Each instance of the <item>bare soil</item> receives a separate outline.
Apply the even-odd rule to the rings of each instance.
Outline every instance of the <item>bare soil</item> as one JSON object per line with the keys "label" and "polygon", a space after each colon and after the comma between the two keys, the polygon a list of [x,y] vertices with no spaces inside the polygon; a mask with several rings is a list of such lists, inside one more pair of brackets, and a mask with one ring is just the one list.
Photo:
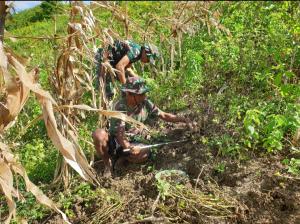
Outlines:
{"label": "bare soil", "polygon": [[[247,159],[241,160],[218,156],[199,141],[200,137],[205,134],[200,130],[193,134],[191,141],[187,143],[181,143],[176,145],[163,147],[157,150],[156,159],[143,164],[119,164],[112,179],[104,179],[100,177],[103,187],[119,193],[123,202],[121,209],[112,214],[104,223],[221,223],[270,223],[287,224],[300,223],[300,183],[299,179],[275,175],[279,172],[285,173],[286,169],[281,162],[285,155],[265,156],[258,157],[249,153]],[[235,207],[232,211],[232,215],[228,217],[211,217],[194,213],[192,208],[188,208],[181,212],[177,202],[171,199],[166,200],[160,199],[157,204],[158,191],[155,178],[155,170],[181,170],[187,173],[189,181],[186,185],[192,189],[197,189],[202,192],[209,193],[211,184],[231,200]],[[189,132],[181,126],[171,124],[161,130],[171,140],[179,140],[188,137]],[[73,223],[98,223],[90,220],[100,212],[104,212],[100,204],[94,206],[93,210],[77,212],[78,216],[72,219]],[[100,161],[95,168],[100,174],[104,168]],[[224,171],[217,171],[216,166],[221,163],[225,164]],[[176,217],[168,218],[169,213],[180,214]],[[55,220],[51,219],[50,223],[60,223],[55,216]],[[172,208],[171,212],[168,208]]]}

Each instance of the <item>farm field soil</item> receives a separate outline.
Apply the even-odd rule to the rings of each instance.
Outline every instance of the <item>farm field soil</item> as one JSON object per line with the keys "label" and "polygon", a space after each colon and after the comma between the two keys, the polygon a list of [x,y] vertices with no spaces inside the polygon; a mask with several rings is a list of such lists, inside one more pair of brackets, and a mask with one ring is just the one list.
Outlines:
{"label": "farm field soil", "polygon": [[[169,146],[158,149],[155,161],[150,161],[145,164],[118,164],[113,179],[100,179],[104,188],[117,192],[121,196],[123,203],[120,209],[112,214],[106,221],[98,223],[283,223],[289,224],[294,223],[300,223],[300,181],[276,175],[277,172],[284,172],[284,168],[281,162],[284,157],[283,155],[258,157],[249,155],[247,160],[240,161],[217,156],[203,145],[192,141],[187,143],[180,143],[175,146]],[[193,208],[182,209],[178,207],[178,201],[168,199],[164,200],[160,198],[157,203],[158,192],[154,170],[180,170],[185,172],[190,180],[184,185],[191,190],[195,189],[207,193],[217,190],[230,200],[234,207],[230,216],[222,217],[202,216],[193,212]],[[75,213],[76,217],[70,220],[74,223],[97,223],[92,217],[104,211],[97,204],[87,210],[79,207]],[[164,131],[170,140],[178,140],[186,133],[186,129],[170,124]],[[60,223],[60,216],[56,216],[47,221],[47,223]],[[100,174],[104,168],[100,161],[95,168]],[[216,166],[222,162],[225,166],[222,172],[216,170]],[[193,139],[200,138],[203,133],[198,132],[193,134]],[[169,214],[173,215],[172,219],[168,219]]]}

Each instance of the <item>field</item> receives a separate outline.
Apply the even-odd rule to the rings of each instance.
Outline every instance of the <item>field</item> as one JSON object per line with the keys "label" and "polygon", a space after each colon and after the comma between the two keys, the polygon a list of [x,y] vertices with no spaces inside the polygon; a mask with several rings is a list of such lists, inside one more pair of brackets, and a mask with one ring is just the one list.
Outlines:
{"label": "field", "polygon": [[[15,223],[65,223],[67,219],[72,223],[286,223],[300,223],[300,84],[300,2],[290,2],[95,2],[88,5],[78,1],[69,3],[42,1],[41,5],[15,14],[12,10],[0,24],[5,27],[4,38],[0,46],[0,190],[0,222]],[[112,117],[124,120],[140,128],[145,126],[117,112],[109,111],[102,94],[96,87],[96,68],[95,54],[98,48],[107,46],[113,39],[131,39],[141,44],[152,43],[158,47],[161,55],[155,66],[138,62],[133,64],[133,70],[146,81],[150,88],[149,97],[161,110],[187,117],[197,125],[191,130],[183,124],[174,124],[156,120],[146,124],[150,138],[144,142],[150,144],[181,140],[187,141],[153,149],[153,158],[142,165],[119,161],[112,178],[103,177],[104,164],[101,158],[96,155],[90,134],[98,127],[105,127]],[[110,74],[115,75],[112,67],[106,62],[105,67]],[[120,83],[116,81],[113,86],[120,91]],[[117,93],[114,102],[121,96]]]}

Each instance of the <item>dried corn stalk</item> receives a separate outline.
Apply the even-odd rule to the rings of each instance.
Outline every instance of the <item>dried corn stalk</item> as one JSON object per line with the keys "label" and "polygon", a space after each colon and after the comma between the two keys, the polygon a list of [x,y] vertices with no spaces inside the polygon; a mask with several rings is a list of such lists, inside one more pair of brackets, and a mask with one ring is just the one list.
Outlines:
{"label": "dried corn stalk", "polygon": [[[83,93],[90,91],[92,94],[92,103],[95,108],[97,106],[96,97],[92,83],[93,77],[91,73],[91,65],[94,61],[94,43],[93,32],[95,29],[95,21],[92,12],[84,6],[84,4],[76,1],[70,11],[70,21],[67,30],[68,31],[67,44],[63,46],[57,61],[57,64],[53,75],[49,75],[50,80],[54,87],[53,92],[56,99],[59,105],[68,105],[81,104]],[[86,159],[79,145],[76,141],[77,131],[75,127],[79,120],[79,116],[84,117],[85,115],[83,111],[79,114],[78,111],[71,110],[70,108],[63,108],[57,125],[52,118],[52,129],[47,129],[48,133],[51,133],[52,138],[56,139],[56,145],[60,141],[58,147],[64,148],[63,142],[70,141],[66,139],[69,137],[74,144],[72,158],[76,158],[82,162],[86,168],[86,174],[90,173],[90,174],[95,181],[95,176],[90,169]],[[68,185],[69,175],[69,171],[63,161],[58,163],[55,180],[57,181],[62,178],[66,186]],[[46,102],[43,102],[45,112],[49,115],[53,113],[52,106]],[[70,128],[74,134],[75,138],[70,135]],[[66,138],[62,140],[62,136],[66,136]],[[85,176],[82,172],[80,176]],[[61,133],[61,137],[58,133]]]}
{"label": "dried corn stalk", "polygon": [[[93,106],[96,107],[96,99],[94,89],[92,83],[93,77],[91,73],[93,62],[94,64],[94,52],[96,49],[93,36],[95,28],[95,20],[91,11],[85,7],[83,3],[75,2],[71,10],[70,21],[68,24],[68,38],[67,45],[63,47],[57,62],[57,65],[54,73],[51,77],[51,82],[55,87],[54,92],[59,104],[66,105],[78,104],[81,102],[83,93],[88,91],[92,91],[93,102]],[[77,114],[70,114],[70,111],[63,111],[72,123],[75,123]]]}
{"label": "dried corn stalk", "polygon": [[[13,61],[19,63],[16,58],[13,57],[14,54],[9,50],[10,53],[5,53],[3,47],[1,40],[0,43],[0,77],[5,81],[1,87],[1,92],[6,92],[5,99],[0,105],[0,131],[3,131],[8,128],[19,113],[27,100],[30,90],[29,86],[26,86],[20,77],[20,72],[12,64]],[[9,210],[9,214],[4,223],[9,223],[12,217],[14,217],[16,212],[16,206],[12,196],[18,196],[19,194],[17,190],[13,186],[13,171],[23,177],[25,181],[27,190],[33,194],[39,202],[56,211],[62,215],[64,220],[68,223],[66,215],[58,209],[56,205],[45,195],[43,194],[41,190],[30,181],[25,170],[10,151],[6,145],[0,142],[0,187],[5,196]],[[33,69],[30,73],[26,74],[25,80],[33,85],[36,80],[37,69]],[[13,67],[16,71],[16,75],[14,77],[8,69],[9,65]]]}
{"label": "dried corn stalk", "polygon": [[97,183],[96,176],[91,168],[88,164],[85,158],[82,158],[82,153],[67,139],[63,135],[58,129],[53,110],[53,104],[56,105],[55,101],[48,92],[41,89],[38,85],[33,83],[30,79],[28,79],[29,76],[26,71],[24,66],[20,63],[13,57],[9,57],[10,60],[15,70],[18,74],[23,85],[24,85],[28,88],[35,93],[43,109],[43,115],[47,130],[49,136],[53,143],[60,151],[67,163],[80,174],[81,177],[92,182]]}

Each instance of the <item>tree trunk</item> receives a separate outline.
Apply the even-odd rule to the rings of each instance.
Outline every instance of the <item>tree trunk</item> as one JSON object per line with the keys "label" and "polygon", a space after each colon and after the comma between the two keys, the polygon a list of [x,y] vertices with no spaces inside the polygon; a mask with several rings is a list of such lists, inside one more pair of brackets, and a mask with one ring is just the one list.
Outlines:
{"label": "tree trunk", "polygon": [[0,41],[3,42],[4,32],[5,23],[5,19],[7,12],[6,13],[7,6],[5,5],[5,1],[0,1]]}

